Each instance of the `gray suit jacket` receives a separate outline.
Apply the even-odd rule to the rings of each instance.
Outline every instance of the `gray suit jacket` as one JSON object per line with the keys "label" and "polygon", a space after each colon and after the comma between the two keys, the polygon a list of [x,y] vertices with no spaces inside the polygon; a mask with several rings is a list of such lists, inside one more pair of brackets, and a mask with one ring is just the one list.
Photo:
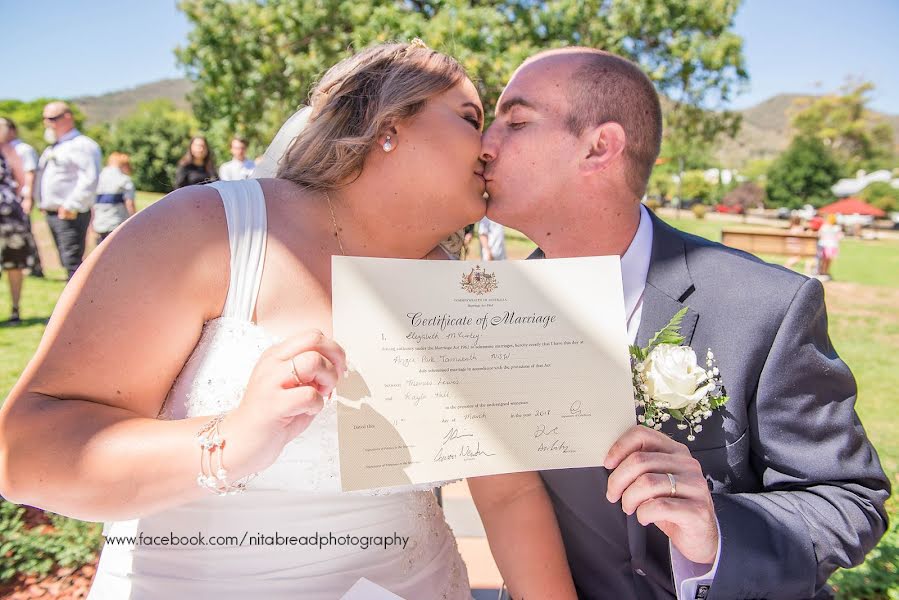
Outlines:
{"label": "gray suit jacket", "polygon": [[[741,598],[799,599],[832,597],[826,581],[835,569],[859,564],[884,533],[888,520],[883,506],[891,491],[889,482],[855,412],[856,386],[852,373],[835,351],[828,336],[823,287],[818,281],[766,263],[750,255],[676,230],[653,215],[654,240],[638,338],[641,347],[684,306],[690,307],[680,330],[700,356],[709,348],[714,352],[731,400],[703,424],[703,431],[687,446],[701,465],[712,492],[722,540],[719,564],[708,598],[731,600]],[[667,537],[655,526],[644,527],[605,499],[608,471],[602,468],[542,471],[561,529],[571,570],[581,599],[669,599],[675,596]],[[684,443],[686,432],[678,431],[671,419],[662,431]],[[531,258],[543,257],[539,249]]]}

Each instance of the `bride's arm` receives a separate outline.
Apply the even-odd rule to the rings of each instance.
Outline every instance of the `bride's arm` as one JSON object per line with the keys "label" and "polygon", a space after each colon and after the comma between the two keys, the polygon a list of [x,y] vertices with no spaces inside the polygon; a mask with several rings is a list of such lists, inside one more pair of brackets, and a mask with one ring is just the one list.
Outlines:
{"label": "bride's arm", "polygon": [[[206,221],[225,227],[223,211],[195,190],[177,192],[128,222],[111,239],[87,258],[61,295],[38,348],[0,410],[0,492],[9,499],[86,520],[112,520],[135,515],[168,502],[190,500],[203,491],[188,484],[198,472],[199,454],[192,436],[201,425],[198,419],[167,423],[155,419],[168,390],[199,337],[207,305],[199,291],[206,287],[208,297],[224,296],[227,279],[208,279],[202,264],[211,261],[226,265],[227,255],[208,233],[216,227],[201,227],[187,235],[180,223]],[[190,211],[200,212],[200,219],[189,219]]]}
{"label": "bride's arm", "polygon": [[[8,499],[85,520],[115,520],[145,515],[210,493],[196,485],[201,453],[196,435],[209,416],[168,422],[156,418],[168,391],[196,345],[205,320],[220,315],[228,287],[229,248],[223,207],[214,190],[197,186],[180,190],[129,220],[84,263],[61,295],[37,351],[0,410],[0,493]],[[248,397],[265,395],[248,393],[241,406],[224,420],[220,429],[229,445],[222,455],[232,481],[274,460],[279,449],[273,440],[261,446],[256,438],[278,438],[281,431],[271,431],[270,411],[253,409]],[[272,384],[273,394],[293,394],[288,403],[299,395],[300,389],[280,390]],[[290,371],[285,366],[282,375],[288,378]]]}
{"label": "bride's arm", "polygon": [[468,485],[486,531],[492,553],[513,599],[538,598],[550,600],[577,598],[554,511],[542,481],[536,471],[472,478],[468,478]]}

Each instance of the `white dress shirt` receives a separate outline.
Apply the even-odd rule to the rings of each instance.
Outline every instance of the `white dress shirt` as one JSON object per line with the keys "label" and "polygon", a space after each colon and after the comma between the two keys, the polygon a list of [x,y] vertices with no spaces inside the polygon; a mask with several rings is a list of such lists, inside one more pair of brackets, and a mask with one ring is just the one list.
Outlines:
{"label": "white dress shirt", "polygon": [[[492,260],[506,260],[505,240],[504,227],[498,223],[492,221],[485,216],[478,224],[478,236],[483,236],[487,238],[487,242]],[[487,260],[487,255],[486,248],[482,248],[482,260]]]}
{"label": "white dress shirt", "polygon": [[38,164],[38,155],[36,151],[33,147],[19,139],[15,139],[10,143],[19,157],[22,163],[23,171],[26,173],[37,170]]}
{"label": "white dress shirt", "polygon": [[255,168],[255,162],[251,160],[247,159],[243,161],[238,161],[237,159],[233,159],[223,164],[222,164],[219,170],[219,179],[223,181],[228,181],[248,179]]}
{"label": "white dress shirt", "polygon": [[99,146],[90,138],[73,129],[63,136],[54,144],[46,149],[41,156],[39,166],[39,181],[37,185],[41,209],[54,213],[61,207],[73,212],[82,213],[89,212],[94,203],[101,164],[101,152]]}
{"label": "white dress shirt", "polygon": [[[641,217],[638,229],[629,247],[621,259],[621,263],[625,309],[628,320],[627,331],[629,337],[635,344],[641,320],[643,303],[643,297],[650,265],[653,240],[653,225],[648,211],[641,203]],[[720,530],[719,526],[719,540],[717,553],[714,565],[693,563],[687,559],[669,542],[669,546],[674,582],[678,600],[694,600],[697,596],[697,591],[700,586],[711,586],[717,567],[721,551]]]}

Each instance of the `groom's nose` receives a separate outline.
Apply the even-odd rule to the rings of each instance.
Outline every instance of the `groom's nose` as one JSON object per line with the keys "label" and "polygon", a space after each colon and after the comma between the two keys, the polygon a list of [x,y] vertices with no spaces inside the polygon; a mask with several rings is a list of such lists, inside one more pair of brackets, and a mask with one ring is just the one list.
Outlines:
{"label": "groom's nose", "polygon": [[498,149],[497,142],[497,136],[495,132],[495,127],[491,125],[482,136],[482,145],[480,159],[482,161],[486,164],[491,162],[496,159]]}

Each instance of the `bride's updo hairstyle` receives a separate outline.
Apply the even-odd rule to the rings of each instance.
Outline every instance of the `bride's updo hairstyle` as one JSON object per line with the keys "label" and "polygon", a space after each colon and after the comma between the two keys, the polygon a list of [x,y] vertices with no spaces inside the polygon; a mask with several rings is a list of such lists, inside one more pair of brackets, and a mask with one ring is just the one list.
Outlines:
{"label": "bride's updo hairstyle", "polygon": [[390,124],[412,117],[422,110],[427,100],[452,88],[467,77],[463,68],[455,59],[431,49],[418,39],[410,43],[392,43],[376,45],[345,59],[328,70],[312,91],[310,97],[311,115],[308,123],[289,148],[278,168],[277,176],[314,190],[323,191],[333,190],[360,173],[366,156]]}

